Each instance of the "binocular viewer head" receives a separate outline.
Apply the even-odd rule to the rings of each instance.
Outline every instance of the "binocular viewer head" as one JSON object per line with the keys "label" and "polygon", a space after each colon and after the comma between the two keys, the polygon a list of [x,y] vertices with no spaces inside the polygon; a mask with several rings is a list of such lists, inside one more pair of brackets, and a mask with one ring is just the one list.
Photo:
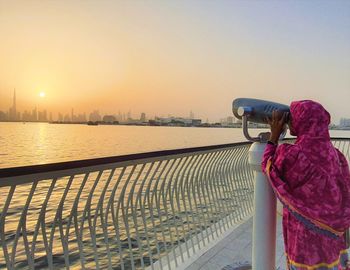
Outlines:
{"label": "binocular viewer head", "polygon": [[260,123],[267,124],[266,117],[271,118],[272,116],[272,111],[276,110],[284,112],[290,112],[290,108],[286,105],[274,102],[263,100],[247,98],[238,98],[233,101],[232,108],[233,113],[235,117],[242,120],[243,116],[250,122]]}

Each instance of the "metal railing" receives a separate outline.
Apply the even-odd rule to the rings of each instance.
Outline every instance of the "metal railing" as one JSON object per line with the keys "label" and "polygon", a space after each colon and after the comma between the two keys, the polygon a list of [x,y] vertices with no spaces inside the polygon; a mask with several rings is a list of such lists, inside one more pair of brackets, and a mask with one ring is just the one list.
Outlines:
{"label": "metal railing", "polygon": [[[233,144],[156,152],[115,157],[4,169],[0,169],[0,245],[0,268],[17,269],[140,269],[151,268],[168,269],[175,268],[236,224],[251,215],[253,203],[253,176],[248,164],[249,142]],[[349,139],[334,139],[335,145],[349,157]]]}

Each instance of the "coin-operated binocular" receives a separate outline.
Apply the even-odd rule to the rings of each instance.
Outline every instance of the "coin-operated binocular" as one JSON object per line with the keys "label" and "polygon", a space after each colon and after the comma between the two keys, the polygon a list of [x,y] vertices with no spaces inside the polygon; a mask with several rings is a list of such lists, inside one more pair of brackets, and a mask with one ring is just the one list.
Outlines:
{"label": "coin-operated binocular", "polygon": [[[256,137],[254,138],[249,135],[248,128],[248,122],[267,124],[266,117],[271,118],[274,110],[285,112],[290,112],[289,106],[282,104],[269,101],[256,99],[246,98],[238,98],[233,101],[232,109],[234,116],[242,121],[243,132],[245,136],[249,141],[258,142],[266,142],[268,138],[269,133],[261,133]],[[286,132],[286,128],[285,131],[281,134],[281,138],[285,137]]]}
{"label": "coin-operated binocular", "polygon": [[[267,124],[266,118],[271,118],[273,110],[278,110],[284,112],[289,112],[289,106],[281,104],[263,100],[244,98],[238,98],[233,101],[232,108],[235,117],[242,120],[243,130],[245,136],[248,140],[253,142],[249,149],[248,161],[251,168],[254,172],[255,177],[254,186],[254,217],[253,225],[252,270],[266,270],[275,269],[276,241],[276,197],[268,181],[261,168],[261,163],[266,144],[270,134],[269,132],[261,133],[256,138],[252,138],[248,132],[248,122],[261,123]],[[286,130],[281,134],[280,139],[286,135]]]}

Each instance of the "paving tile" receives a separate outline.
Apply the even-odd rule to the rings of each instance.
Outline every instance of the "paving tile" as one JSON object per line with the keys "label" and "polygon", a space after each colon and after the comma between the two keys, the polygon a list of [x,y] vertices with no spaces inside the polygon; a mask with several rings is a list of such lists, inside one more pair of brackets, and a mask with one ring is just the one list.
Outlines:
{"label": "paving tile", "polygon": [[216,264],[208,262],[208,263],[200,268],[200,270],[221,270],[222,268],[222,267]]}
{"label": "paving tile", "polygon": [[[234,265],[238,263],[244,263],[248,262],[251,263],[252,257],[252,232],[253,218],[250,218],[248,221],[240,225],[231,233],[211,249],[201,256],[185,270],[219,270],[228,265]],[[276,239],[276,269],[281,270],[285,270],[284,242],[283,241],[281,216],[277,217]]]}
{"label": "paving tile", "polygon": [[200,269],[202,265],[199,265],[199,264],[195,262],[195,263],[192,264],[185,269],[188,270],[199,270]]}

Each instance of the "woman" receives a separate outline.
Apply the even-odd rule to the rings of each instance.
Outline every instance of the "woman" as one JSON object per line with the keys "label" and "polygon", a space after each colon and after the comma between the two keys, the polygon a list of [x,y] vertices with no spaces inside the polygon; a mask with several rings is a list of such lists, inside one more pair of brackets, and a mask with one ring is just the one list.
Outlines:
{"label": "woman", "polygon": [[[330,115],[319,103],[309,100],[291,102],[290,113],[273,112],[272,119],[268,119],[271,129],[270,139],[265,150],[262,163],[262,169],[268,176],[271,185],[277,196],[283,205],[283,231],[287,264],[287,269],[292,270],[350,269],[347,263],[348,257],[345,240],[344,233],[350,226],[350,174],[347,162],[343,154],[331,144],[328,128],[330,121]],[[278,139],[288,121],[291,135],[297,136],[295,144],[282,144],[277,147]]]}

